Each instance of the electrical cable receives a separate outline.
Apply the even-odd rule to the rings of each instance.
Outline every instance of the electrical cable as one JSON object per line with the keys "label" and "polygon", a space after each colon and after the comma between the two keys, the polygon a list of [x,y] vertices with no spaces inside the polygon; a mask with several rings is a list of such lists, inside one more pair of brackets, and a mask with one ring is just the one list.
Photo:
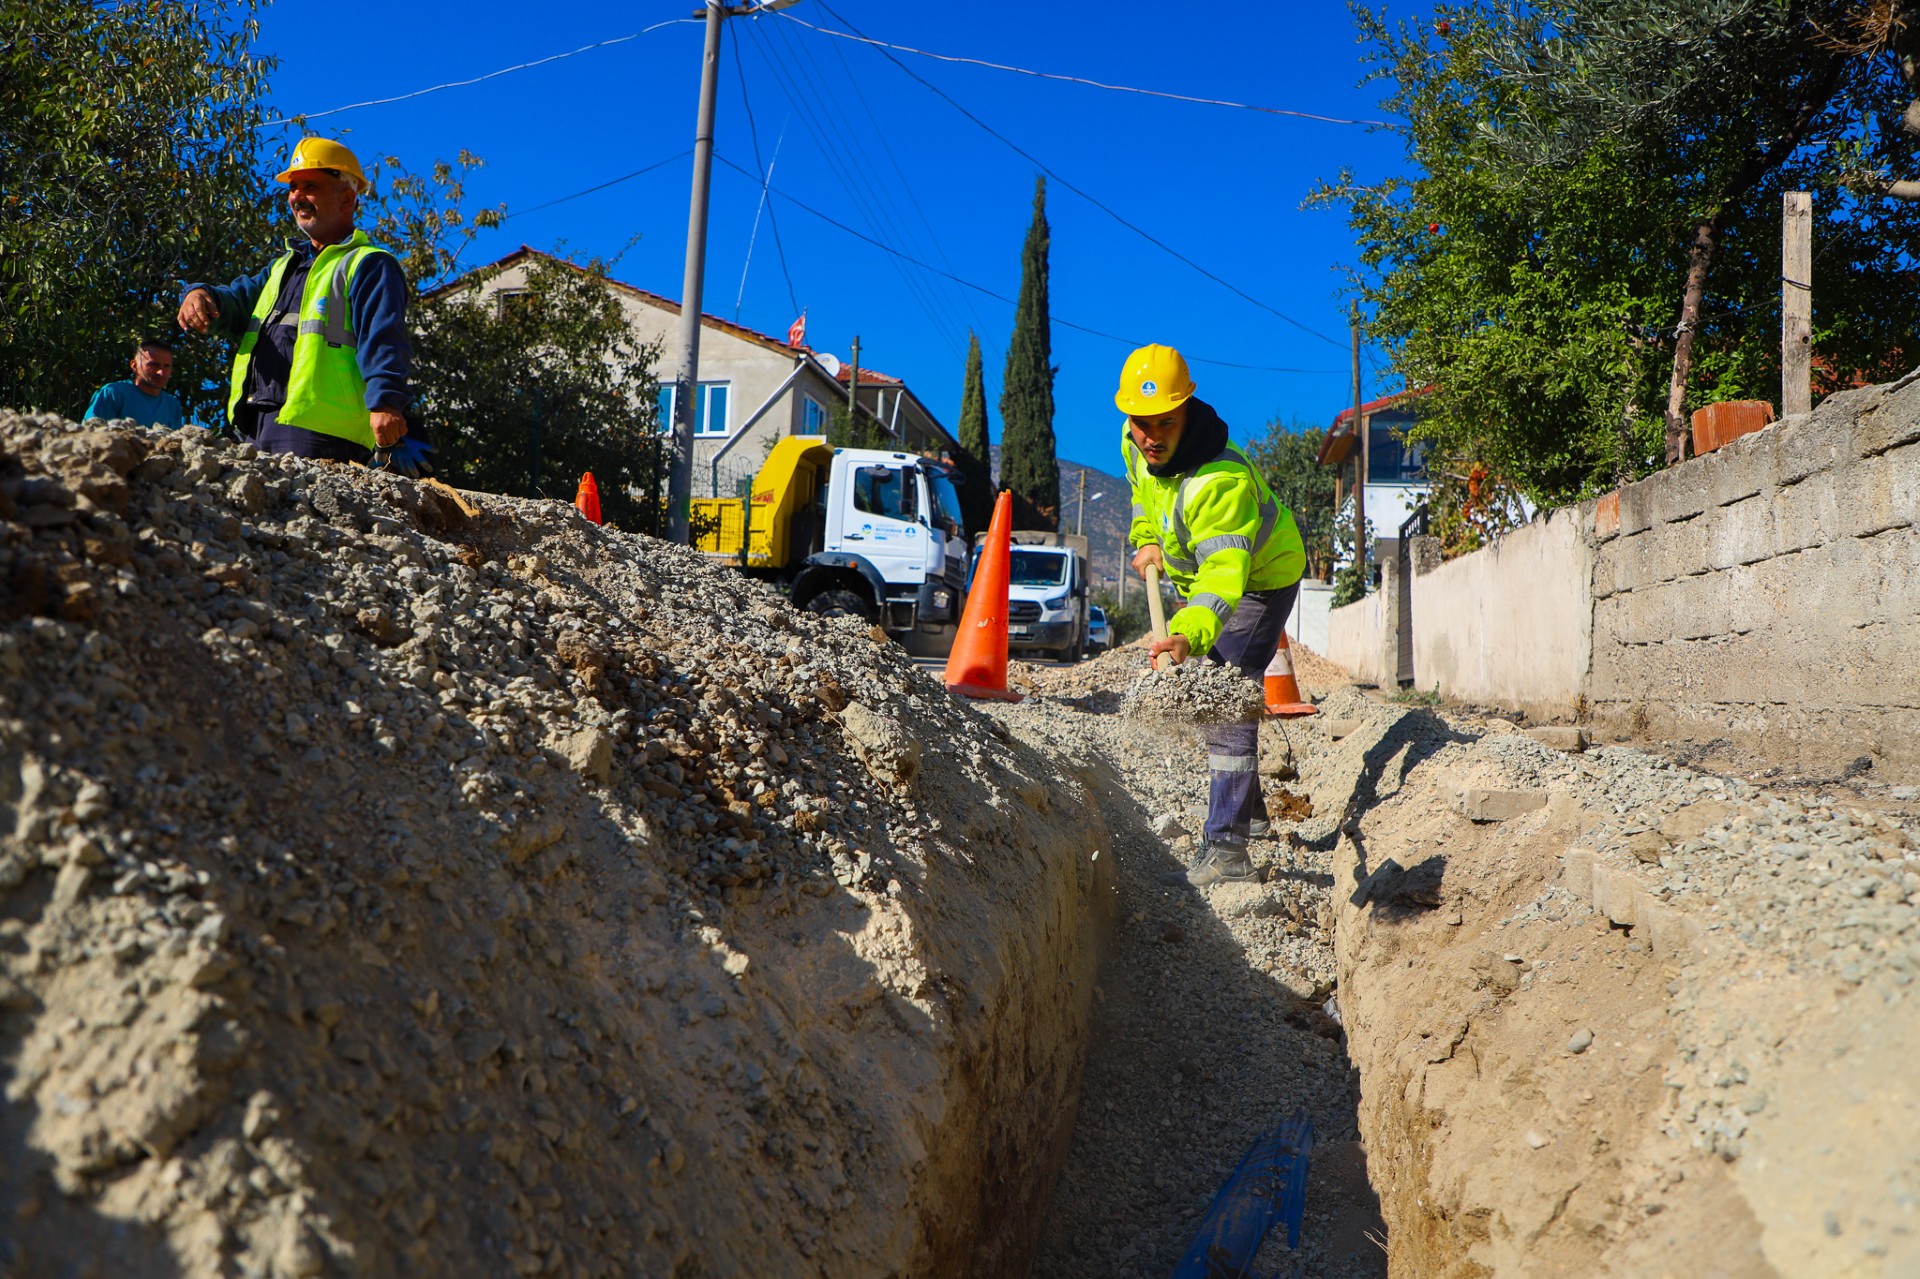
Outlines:
{"label": "electrical cable", "polygon": [[[810,81],[830,120],[851,120],[852,114],[839,100],[833,86],[851,82],[864,110],[872,117],[851,70],[842,59],[842,73],[836,76],[817,64],[810,50],[804,47],[794,33],[775,26],[768,31],[789,48],[787,62],[798,75]],[[893,264],[955,358],[964,359],[964,348],[958,335],[964,326],[950,295],[931,278],[911,277],[898,260]],[[854,171],[869,184],[866,189],[867,214],[875,232],[906,243],[913,252],[926,257],[891,196],[889,182],[870,180],[865,164],[854,164]],[[872,122],[884,150],[886,143],[876,120]],[[894,167],[900,184],[907,183],[896,162]]]}
{"label": "electrical cable", "polygon": [[[839,45],[831,46],[847,83],[851,86],[872,127],[874,136],[898,180],[898,184],[933,249],[932,254],[926,251],[919,236],[904,224],[907,220],[903,215],[899,220],[906,232],[906,247],[921,256],[939,260],[942,266],[951,271],[953,266],[916,195],[917,184],[909,180],[861,87],[860,80]],[[971,314],[974,322],[969,328],[974,331],[984,330],[989,326],[973,305],[971,295],[963,292],[955,292],[961,307]],[[883,195],[890,189],[882,187]]]}
{"label": "electrical cable", "polygon": [[[731,46],[743,106],[747,119],[756,165],[766,176],[765,181],[770,183],[770,170],[763,165],[757,134],[757,127],[750,101],[737,39]],[[802,313],[785,255],[776,217],[770,204],[768,208],[769,223],[776,247],[777,256],[789,292],[790,304],[797,317]],[[744,267],[742,288],[744,291]]]}
{"label": "electrical cable", "polygon": [[[790,47],[782,56],[769,47],[757,46],[773,78],[794,106],[841,189],[852,200],[861,217],[877,232],[884,232],[886,219],[878,209],[863,167],[849,162],[828,123],[844,116],[825,100],[824,93],[798,50]],[[957,346],[947,320],[916,275],[906,269],[899,258],[888,263],[898,275],[906,292],[914,299],[944,343],[960,358],[965,350]],[[772,28],[768,37],[792,44],[789,34],[782,28]]]}
{"label": "electrical cable", "polygon": [[260,121],[255,128],[309,121],[361,108],[399,102],[447,89],[470,86],[501,76],[573,57],[597,49],[630,41],[668,26],[703,22],[701,18],[680,18],[657,23],[634,33],[597,42],[569,51],[504,68],[465,80],[453,81],[390,97],[357,102],[326,110],[289,117],[283,116]]}
{"label": "electrical cable", "polygon": [[[1060,175],[1038,158],[1015,143],[961,105],[956,100],[907,66],[885,48],[878,48],[879,53],[906,74],[946,102],[967,119],[1035,166],[1060,185],[1092,204],[1125,227],[1199,273],[1251,304],[1275,316],[1288,324],[1337,348],[1345,349],[1346,344],[1314,329],[1247,293],[1128,220],[1111,207]],[[819,6],[837,21],[841,21],[857,34],[862,34],[823,1],[819,0]]]}
{"label": "electrical cable", "polygon": [[[833,217],[778,189],[768,186],[769,192],[804,212],[894,257],[946,278],[968,289],[1010,306],[1016,304],[1014,299],[917,259]],[[1224,361],[1189,355],[1188,362],[1239,370],[1324,376],[1334,374],[1335,370],[1264,366]],[[1051,323],[1134,348],[1145,345],[1141,342],[1050,315]],[[760,179],[753,172],[716,152],[715,160],[759,185]]]}
{"label": "electrical cable", "polygon": [[807,22],[789,12],[781,11],[777,16],[821,34],[885,49],[908,53],[944,62],[977,66],[1042,79],[1078,84],[1106,90],[1205,105],[1218,106],[1342,125],[1393,128],[1392,122],[1366,119],[1348,119],[1295,110],[1262,106],[1109,83],[1078,76],[1038,71],[964,56],[944,54],[884,41],[863,35],[824,28]]}
{"label": "electrical cable", "polygon": [[515,210],[502,216],[502,223],[517,217],[547,209],[632,179],[692,155],[693,150],[689,149],[629,173],[574,193],[525,209]]}
{"label": "electrical cable", "polygon": [[[782,27],[768,27],[769,38],[781,41],[788,50],[786,63],[812,84],[816,95],[826,107],[829,121],[850,121],[854,114],[841,103],[835,86],[851,83],[862,107],[866,111],[884,151],[886,146],[878,121],[873,118],[850,67],[842,57],[839,75],[820,65],[798,34]],[[966,326],[952,295],[937,278],[908,271],[899,259],[892,264],[957,361],[964,358],[965,350],[960,334]],[[852,167],[866,186],[866,212],[875,234],[906,244],[913,255],[928,257],[891,195],[892,183],[871,178],[868,164],[855,163]],[[899,185],[908,184],[896,161],[893,165]]]}

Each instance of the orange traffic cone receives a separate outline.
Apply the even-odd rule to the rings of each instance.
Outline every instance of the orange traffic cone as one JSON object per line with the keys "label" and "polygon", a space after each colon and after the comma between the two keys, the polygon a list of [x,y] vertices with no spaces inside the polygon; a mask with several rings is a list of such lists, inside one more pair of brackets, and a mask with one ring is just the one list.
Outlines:
{"label": "orange traffic cone", "polygon": [[1011,552],[1011,493],[1003,491],[999,496],[944,675],[948,690],[966,697],[1017,702],[1023,698],[1007,689],[1009,588]]}
{"label": "orange traffic cone", "polygon": [[588,519],[597,525],[602,523],[598,489],[592,473],[589,471],[584,473],[577,490],[575,504],[578,510]]}
{"label": "orange traffic cone", "polygon": [[1295,677],[1287,638],[1283,629],[1275,655],[1264,673],[1265,712],[1271,716],[1291,718],[1318,714],[1318,707],[1304,701]]}

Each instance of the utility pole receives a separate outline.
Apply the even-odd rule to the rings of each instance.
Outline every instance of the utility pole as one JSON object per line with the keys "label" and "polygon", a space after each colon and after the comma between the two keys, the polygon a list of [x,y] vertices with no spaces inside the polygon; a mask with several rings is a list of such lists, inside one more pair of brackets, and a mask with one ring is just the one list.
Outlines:
{"label": "utility pole", "polygon": [[1086,478],[1086,471],[1084,467],[1079,472],[1078,495],[1078,502],[1076,518],[1076,536],[1083,536],[1083,524],[1085,500]]}
{"label": "utility pole", "polygon": [[857,334],[851,341],[850,372],[848,390],[848,410],[849,432],[852,433],[858,408],[857,394],[859,369],[860,339]]}
{"label": "utility pole", "polygon": [[798,0],[769,0],[765,3],[727,6],[720,0],[705,0],[705,39],[694,151],[694,164],[678,340],[680,358],[674,381],[673,453],[668,485],[669,539],[682,544],[690,543],[690,510],[696,414],[698,410],[698,365],[711,168],[722,26],[726,18],[785,8]]}
{"label": "utility pole", "polygon": [[1358,443],[1354,497],[1355,564],[1363,582],[1371,586],[1367,568],[1370,548],[1366,544],[1365,487],[1369,472],[1369,433],[1362,409],[1361,356],[1361,340],[1358,305],[1356,301],[1351,311],[1351,378],[1354,407],[1354,427]]}
{"label": "utility pole", "polygon": [[1811,412],[1812,226],[1812,198],[1810,192],[1783,192],[1782,287],[1782,417]]}

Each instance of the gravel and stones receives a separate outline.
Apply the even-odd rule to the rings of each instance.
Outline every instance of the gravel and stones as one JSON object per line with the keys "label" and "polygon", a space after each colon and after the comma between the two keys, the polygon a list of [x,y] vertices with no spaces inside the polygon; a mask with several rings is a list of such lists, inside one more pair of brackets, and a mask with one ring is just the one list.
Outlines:
{"label": "gravel and stones", "polygon": [[1063,1146],[1112,889],[1107,837],[1083,789],[856,625],[796,613],[762,585],[678,547],[594,527],[564,504],[456,495],[382,473],[261,454],[191,429],[166,434],[0,413],[0,1222],[0,1274],[363,1275],[960,1274],[1030,1247],[1030,1203]]}
{"label": "gravel and stones", "polygon": [[1234,667],[1197,659],[1144,674],[1125,695],[1122,711],[1130,717],[1165,721],[1169,723],[1200,725],[1245,722],[1260,718],[1264,708],[1263,685]]}

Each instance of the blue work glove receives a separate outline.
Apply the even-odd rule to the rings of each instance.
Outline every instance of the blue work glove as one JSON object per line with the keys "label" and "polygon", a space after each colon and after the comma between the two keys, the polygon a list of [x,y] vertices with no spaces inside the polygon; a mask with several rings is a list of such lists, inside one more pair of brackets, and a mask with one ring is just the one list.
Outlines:
{"label": "blue work glove", "polygon": [[370,464],[373,469],[382,469],[411,478],[422,478],[434,474],[430,456],[434,447],[407,435],[390,449],[376,449]]}

